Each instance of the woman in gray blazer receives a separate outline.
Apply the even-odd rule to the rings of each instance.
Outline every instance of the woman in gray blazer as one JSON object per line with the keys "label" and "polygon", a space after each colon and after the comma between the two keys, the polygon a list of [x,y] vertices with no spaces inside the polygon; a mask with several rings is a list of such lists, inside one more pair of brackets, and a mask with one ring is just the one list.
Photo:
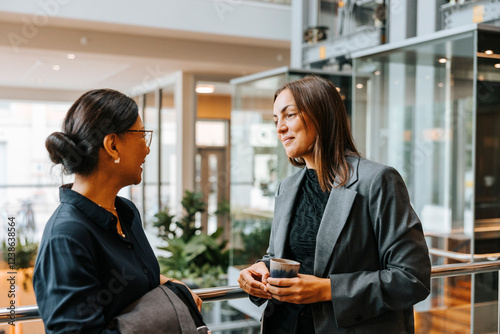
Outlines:
{"label": "woman in gray blazer", "polygon": [[[361,158],[355,147],[349,127],[349,121],[341,98],[332,82],[318,77],[310,76],[287,84],[276,92],[273,115],[278,134],[292,165],[306,168],[284,180],[278,188],[269,247],[267,253],[260,261],[241,272],[238,280],[241,288],[250,294],[253,302],[259,305],[269,300],[263,316],[263,333],[414,333],[413,305],[427,297],[430,289],[430,262],[421,224],[411,205],[404,181],[395,169]],[[301,262],[298,278],[270,278],[268,261],[272,258],[288,258]]]}

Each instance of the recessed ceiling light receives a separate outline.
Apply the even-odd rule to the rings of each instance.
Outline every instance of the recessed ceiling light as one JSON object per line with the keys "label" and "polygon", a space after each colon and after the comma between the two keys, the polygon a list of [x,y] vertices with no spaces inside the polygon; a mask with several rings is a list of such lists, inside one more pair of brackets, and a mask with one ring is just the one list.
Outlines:
{"label": "recessed ceiling light", "polygon": [[498,63],[494,65],[495,68],[500,69],[500,63]]}
{"label": "recessed ceiling light", "polygon": [[215,89],[216,88],[212,85],[196,85],[196,87],[195,91],[198,93],[206,94],[209,93],[213,93]]}
{"label": "recessed ceiling light", "polygon": [[364,87],[363,84],[360,83],[356,85],[357,90],[358,89],[362,89]]}
{"label": "recessed ceiling light", "polygon": [[493,50],[486,50],[485,53],[486,54],[490,55],[494,53]]}
{"label": "recessed ceiling light", "polygon": [[445,58],[441,58],[437,61],[439,61],[439,63],[446,63],[448,60]]}
{"label": "recessed ceiling light", "polygon": [[66,57],[68,60],[72,60],[76,59],[76,54],[70,53],[66,55]]}
{"label": "recessed ceiling light", "polygon": [[51,70],[58,71],[61,69],[60,65],[54,65],[51,67],[53,69]]}
{"label": "recessed ceiling light", "polygon": [[80,39],[80,43],[83,47],[84,46],[88,45],[88,41],[89,43],[88,37],[84,36],[83,35]]}
{"label": "recessed ceiling light", "polygon": [[378,76],[379,75],[382,73],[378,70],[377,69],[374,73],[374,75]]}
{"label": "recessed ceiling light", "polygon": [[442,88],[443,86],[444,88],[444,84],[442,83],[438,83],[438,87]]}

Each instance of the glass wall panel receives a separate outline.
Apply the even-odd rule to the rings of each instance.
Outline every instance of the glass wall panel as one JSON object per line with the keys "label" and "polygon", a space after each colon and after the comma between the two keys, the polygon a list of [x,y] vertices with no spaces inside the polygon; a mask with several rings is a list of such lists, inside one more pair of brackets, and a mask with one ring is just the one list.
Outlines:
{"label": "glass wall panel", "polygon": [[[35,305],[36,301],[32,286],[31,277],[39,243],[46,223],[59,204],[59,187],[63,184],[73,182],[73,176],[62,175],[60,166],[53,166],[44,144],[47,136],[56,131],[61,131],[62,122],[71,104],[67,103],[1,100],[0,105],[0,220],[0,291],[9,291],[11,285],[7,280],[7,272],[12,272],[7,264],[8,252],[3,249],[2,242],[6,241],[8,217],[14,218],[17,239],[15,260],[16,270],[16,306]],[[44,333],[42,320],[15,325],[16,332],[33,333]],[[1,293],[0,298],[0,308],[6,308],[14,299],[7,293]],[[14,327],[5,323],[0,326],[0,333],[14,333]]]}
{"label": "glass wall panel", "polygon": [[[500,251],[500,195],[498,183],[500,176],[500,59],[498,46],[499,32],[478,30],[466,31],[387,51],[359,57],[354,60],[355,79],[353,123],[355,140],[368,158],[393,166],[401,173],[409,189],[412,204],[421,219],[434,265],[462,261],[474,261],[497,258]],[[434,280],[430,297],[416,306],[421,321],[430,320],[426,325],[417,325],[422,333],[438,332],[443,333],[461,332],[488,333],[498,331],[498,272],[485,274]]]}
{"label": "glass wall panel", "polygon": [[161,189],[160,202],[161,208],[167,206],[172,209],[172,213],[173,213],[178,203],[176,203],[177,175],[177,149],[178,145],[177,138],[177,125],[176,127],[177,117],[175,107],[174,85],[166,87],[162,88],[161,93],[161,108],[160,112],[161,122],[161,181]]}
{"label": "glass wall panel", "polygon": [[149,130],[153,130],[153,136],[150,148],[150,152],[146,159],[146,163],[144,165],[144,218],[143,216],[145,226],[151,225],[154,216],[159,210],[159,203],[160,199],[159,192],[159,152],[160,148],[159,127],[159,113],[158,96],[159,92],[155,91],[147,94],[145,96],[144,119],[143,120],[145,128]]}
{"label": "glass wall panel", "polygon": [[232,265],[239,265],[252,263],[263,255],[267,247],[269,239],[275,192],[279,181],[287,175],[290,168],[283,150],[279,147],[272,115],[272,109],[274,93],[286,80],[286,74],[278,75],[241,84],[234,87],[233,104],[231,116],[231,213],[232,223],[231,234],[232,256]]}
{"label": "glass wall panel", "polygon": [[[500,253],[500,135],[500,60],[499,33],[478,31],[477,60],[477,83],[476,94],[477,116],[476,114],[477,129],[475,146],[476,150],[474,187],[475,191],[475,216],[474,253],[479,254]],[[475,275],[475,292],[474,325],[475,332],[481,333],[494,332],[498,329],[498,302],[499,276],[497,272]]]}
{"label": "glass wall panel", "polygon": [[473,77],[474,55],[473,32],[448,38],[436,40],[362,58],[355,60],[355,88],[354,138],[367,158],[395,167],[406,182],[414,208],[422,220],[425,232],[436,235],[459,235],[458,241],[445,247],[451,250],[470,253],[469,239],[472,234],[473,166],[473,108],[474,88]]}
{"label": "glass wall panel", "polygon": [[461,276],[431,279],[431,284],[433,292],[437,292],[438,298],[432,298],[430,307],[422,310],[417,306],[415,316],[415,334],[425,334],[466,333],[470,333],[471,323],[470,313],[471,313],[471,275],[464,275]]}
{"label": "glass wall panel", "polygon": [[[50,160],[44,143],[48,135],[56,131],[61,131],[62,122],[70,106],[68,103],[15,101],[0,101],[0,217],[12,216],[17,218],[20,237],[28,237],[34,242],[39,242],[45,225],[59,203],[59,186],[73,181],[73,177],[62,174],[60,166],[54,166]],[[0,241],[4,239],[4,229],[0,233]]]}

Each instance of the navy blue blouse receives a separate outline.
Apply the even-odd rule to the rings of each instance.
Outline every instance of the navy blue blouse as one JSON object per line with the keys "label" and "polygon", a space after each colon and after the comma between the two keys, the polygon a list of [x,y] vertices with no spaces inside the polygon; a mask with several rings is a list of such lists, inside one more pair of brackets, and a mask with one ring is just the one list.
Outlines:
{"label": "navy blue blouse", "polygon": [[126,307],[146,293],[159,285],[159,266],[154,253],[145,235],[138,210],[132,202],[120,197],[116,198],[115,204],[126,239],[117,234],[116,225],[117,221],[114,215],[80,194],[71,190],[71,184],[60,188],[60,204],[45,227],[34,271],[33,282],[38,306],[47,333],[118,333],[113,330],[106,329],[106,324]]}

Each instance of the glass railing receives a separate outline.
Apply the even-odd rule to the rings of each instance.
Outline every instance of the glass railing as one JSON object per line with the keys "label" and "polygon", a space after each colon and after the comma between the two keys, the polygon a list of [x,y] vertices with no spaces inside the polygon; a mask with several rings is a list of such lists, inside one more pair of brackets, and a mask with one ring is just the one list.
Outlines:
{"label": "glass railing", "polygon": [[[500,271],[500,259],[495,261],[473,262],[433,266],[431,276],[433,280],[431,294],[428,299],[415,306],[416,333],[428,333],[435,329],[440,333],[454,332],[449,328],[456,326],[461,326],[465,333],[484,333],[483,329],[473,330],[479,326],[485,326],[485,322],[480,318],[487,315],[490,320],[489,327],[496,326],[493,332],[498,332],[498,319],[500,318],[498,286],[498,282]],[[205,302],[227,301],[228,300],[246,298],[247,294],[237,286],[224,286],[192,290]],[[462,279],[469,275],[480,277],[484,275],[492,275],[496,281],[496,293],[485,300],[479,295],[474,297],[474,289],[478,289],[477,284],[480,279]],[[38,309],[37,305],[15,307],[15,323],[39,319]],[[9,308],[0,308],[0,324],[11,321]],[[457,323],[456,316],[462,320],[463,324]],[[458,297],[462,297],[462,303],[457,302]],[[473,282],[464,286],[463,281]],[[241,322],[242,329],[246,324]]]}

